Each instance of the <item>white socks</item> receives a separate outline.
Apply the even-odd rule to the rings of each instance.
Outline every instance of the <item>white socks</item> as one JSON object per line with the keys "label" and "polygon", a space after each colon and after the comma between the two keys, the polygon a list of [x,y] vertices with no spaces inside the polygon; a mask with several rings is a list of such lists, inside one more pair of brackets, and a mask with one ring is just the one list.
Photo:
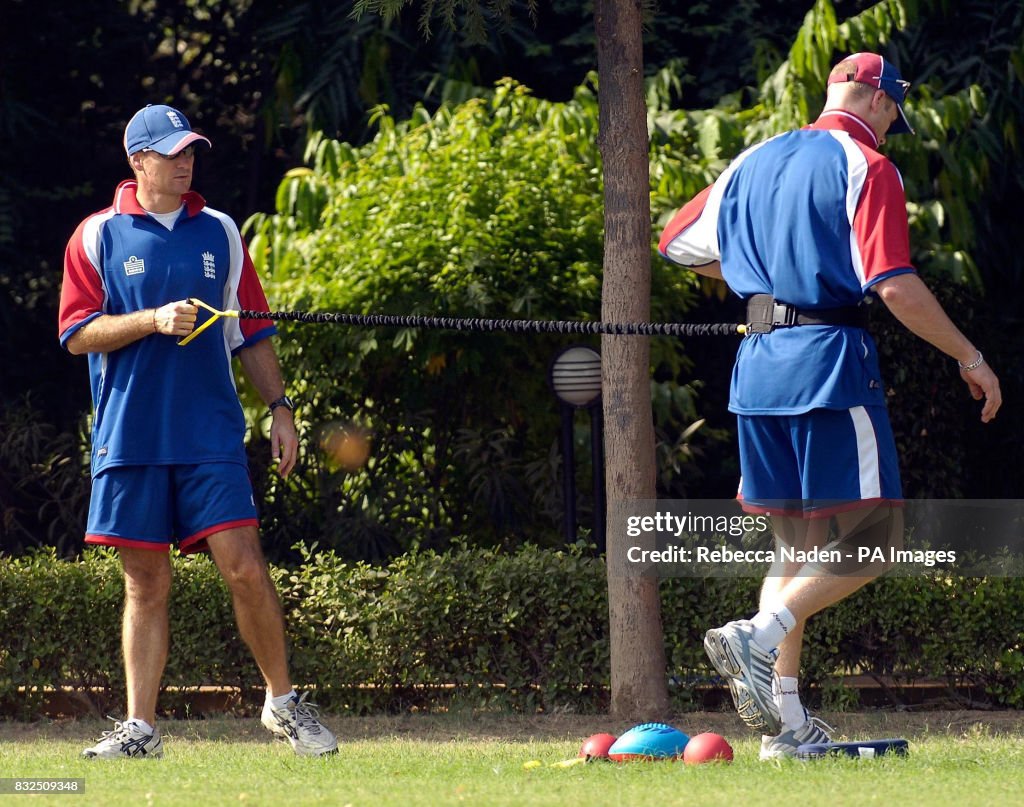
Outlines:
{"label": "white socks", "polygon": [[800,700],[798,689],[798,678],[778,676],[773,681],[773,699],[779,710],[781,719],[786,729],[793,730],[800,728],[806,721],[807,717],[805,709]]}
{"label": "white socks", "polygon": [[131,718],[125,721],[126,724],[133,724],[145,733],[149,735],[155,735],[155,728],[147,722],[138,718]]}
{"label": "white socks", "polygon": [[296,693],[294,689],[287,694],[276,697],[270,697],[270,692],[268,689],[266,700],[276,709],[284,707],[292,699],[296,697]]}
{"label": "white socks", "polygon": [[785,637],[796,625],[796,619],[789,609],[782,605],[760,611],[750,620],[754,630],[753,638],[757,645],[768,651],[775,650]]}
{"label": "white socks", "polygon": [[[786,606],[779,605],[758,612],[751,620],[754,641],[765,650],[774,650],[796,626],[796,619]],[[784,729],[793,730],[800,728],[806,721],[806,712],[800,700],[798,689],[798,681],[796,677],[775,676],[772,683],[773,699],[779,710]]]}

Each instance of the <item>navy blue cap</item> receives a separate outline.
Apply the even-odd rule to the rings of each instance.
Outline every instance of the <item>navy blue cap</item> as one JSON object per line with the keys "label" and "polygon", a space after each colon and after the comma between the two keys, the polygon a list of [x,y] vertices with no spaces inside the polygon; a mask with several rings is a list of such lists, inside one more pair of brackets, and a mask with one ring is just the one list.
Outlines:
{"label": "navy blue cap", "polygon": [[143,150],[151,150],[166,156],[176,154],[190,144],[200,142],[211,148],[211,142],[205,137],[192,131],[189,122],[183,113],[169,106],[163,105],[147,105],[133,116],[127,125],[124,135],[124,146],[128,156]]}
{"label": "navy blue cap", "polygon": [[828,80],[829,85],[850,81],[861,83],[883,90],[897,105],[899,114],[885,134],[914,133],[906,117],[903,106],[910,82],[904,80],[895,66],[878,54],[870,53],[855,53],[843,59],[840,63],[852,62],[856,64],[855,72],[842,75],[831,75]]}

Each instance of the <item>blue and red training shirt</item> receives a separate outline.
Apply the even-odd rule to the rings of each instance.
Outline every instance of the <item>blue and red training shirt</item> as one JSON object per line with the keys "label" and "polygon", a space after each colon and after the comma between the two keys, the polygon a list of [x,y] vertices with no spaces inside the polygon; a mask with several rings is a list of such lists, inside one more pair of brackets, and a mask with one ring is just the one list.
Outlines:
{"label": "blue and red training shirt", "polygon": [[[910,261],[909,233],[903,182],[895,166],[876,150],[879,142],[870,126],[858,116],[840,109],[824,112],[813,125],[765,140],[743,151],[714,182],[680,210],[663,231],[658,250],[671,261],[691,267],[720,260],[723,279],[742,300],[759,293],[807,311],[859,305],[878,281],[915,271]],[[817,325],[775,329],[772,333],[747,335],[740,345],[732,379],[729,411],[745,415],[797,415],[816,408],[839,409],[885,403],[874,342],[866,331],[857,327]]]}
{"label": "blue and red training shirt", "polygon": [[[246,425],[235,387],[231,364],[231,355],[277,332],[270,321],[222,319],[183,348],[175,337],[154,333],[113,352],[88,354],[93,408],[92,475],[114,466],[216,462],[246,463],[244,440]],[[227,215],[207,207],[199,194],[190,191],[183,198],[183,207],[170,230],[139,206],[134,180],[119,184],[112,206],[92,215],[79,225],[66,248],[59,316],[59,336],[62,346],[81,327],[98,316],[125,314],[193,297],[221,309],[268,310],[266,298],[238,228]]]}

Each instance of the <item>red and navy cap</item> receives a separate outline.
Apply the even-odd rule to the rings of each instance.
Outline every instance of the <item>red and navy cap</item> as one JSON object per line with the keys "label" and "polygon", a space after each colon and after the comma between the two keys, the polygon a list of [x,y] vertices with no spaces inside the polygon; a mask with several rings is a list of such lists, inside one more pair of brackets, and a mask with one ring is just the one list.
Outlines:
{"label": "red and navy cap", "polygon": [[838,75],[830,75],[828,85],[851,81],[865,84],[883,90],[897,105],[898,115],[885,134],[914,133],[906,117],[903,107],[906,93],[910,86],[910,82],[904,80],[895,66],[880,55],[872,53],[855,53],[843,59],[840,63],[853,62],[856,66],[856,71]]}
{"label": "red and navy cap", "polygon": [[201,142],[212,148],[210,141],[205,137],[192,131],[189,122],[183,113],[169,106],[163,105],[147,105],[133,116],[127,125],[124,135],[124,144],[127,156],[143,150],[151,150],[166,156],[176,154],[191,143]]}

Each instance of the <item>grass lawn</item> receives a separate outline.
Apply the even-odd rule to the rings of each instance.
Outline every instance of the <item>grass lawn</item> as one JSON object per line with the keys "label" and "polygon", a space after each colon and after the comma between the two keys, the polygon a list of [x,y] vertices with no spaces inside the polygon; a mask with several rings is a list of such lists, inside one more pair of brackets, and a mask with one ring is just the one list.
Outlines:
{"label": "grass lawn", "polygon": [[[287,745],[272,740],[255,719],[224,718],[161,722],[166,754],[162,760],[89,761],[78,758],[81,750],[112,724],[86,719],[27,724],[0,723],[0,777],[84,778],[85,794],[29,796],[32,804],[153,805],[397,805],[741,805],[748,802],[763,805],[996,805],[1021,803],[1024,774],[1024,713],[949,712],[887,713],[828,716],[845,740],[903,736],[911,741],[910,757],[867,760],[831,759],[813,762],[760,763],[757,759],[758,739],[731,714],[682,714],[670,722],[690,735],[715,730],[731,741],[737,757],[732,765],[687,766],[681,763],[590,764],[558,769],[550,764],[576,756],[585,737],[604,730],[617,735],[629,727],[600,716],[526,716],[471,713],[326,720],[342,740],[340,755],[324,759],[296,758]],[[541,761],[541,766],[523,767],[529,761]]]}

